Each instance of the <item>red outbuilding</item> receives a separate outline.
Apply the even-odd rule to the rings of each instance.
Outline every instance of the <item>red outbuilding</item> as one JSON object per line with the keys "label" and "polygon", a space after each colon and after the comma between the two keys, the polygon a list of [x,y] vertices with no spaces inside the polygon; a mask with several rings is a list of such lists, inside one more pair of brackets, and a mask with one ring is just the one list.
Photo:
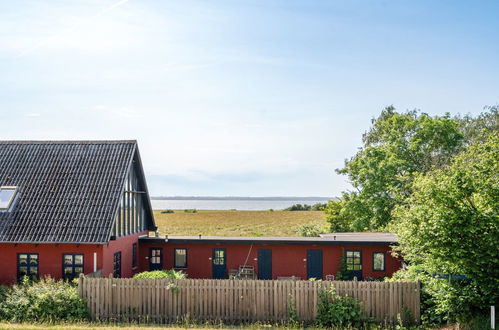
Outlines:
{"label": "red outbuilding", "polygon": [[129,277],[140,271],[172,268],[186,272],[190,278],[224,278],[243,275],[261,279],[298,278],[332,279],[338,272],[343,261],[348,277],[361,279],[389,277],[400,267],[400,260],[391,256],[391,246],[397,242],[395,236],[388,233],[346,233],[326,234],[316,238],[292,237],[149,237],[149,232],[156,229],[145,178],[136,141],[2,141],[0,145],[0,284],[12,284],[24,276],[35,278],[50,276],[57,279],[73,279],[84,273],[99,276]]}
{"label": "red outbuilding", "polygon": [[400,260],[391,256],[391,245],[396,244],[396,237],[388,233],[336,233],[314,238],[306,237],[206,237],[202,236],[192,237],[171,236],[167,237],[139,237],[140,256],[148,256],[140,260],[140,268],[149,270],[162,269],[174,269],[183,271],[191,278],[224,278],[247,271],[253,272],[255,278],[266,280],[293,277],[301,279],[333,279],[340,270],[340,266],[343,261],[348,278],[367,279],[377,279],[392,275],[401,265]]}

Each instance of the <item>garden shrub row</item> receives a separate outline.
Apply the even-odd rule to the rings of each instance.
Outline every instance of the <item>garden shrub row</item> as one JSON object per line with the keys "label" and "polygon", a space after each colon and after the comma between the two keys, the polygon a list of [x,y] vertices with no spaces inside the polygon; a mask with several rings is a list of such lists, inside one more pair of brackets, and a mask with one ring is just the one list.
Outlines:
{"label": "garden shrub row", "polygon": [[88,319],[88,311],[85,299],[79,297],[76,284],[62,281],[56,281],[50,278],[45,278],[35,282],[29,281],[26,277],[22,282],[11,287],[0,287],[0,320],[11,322],[33,322],[52,323],[69,321],[74,322],[84,321]]}

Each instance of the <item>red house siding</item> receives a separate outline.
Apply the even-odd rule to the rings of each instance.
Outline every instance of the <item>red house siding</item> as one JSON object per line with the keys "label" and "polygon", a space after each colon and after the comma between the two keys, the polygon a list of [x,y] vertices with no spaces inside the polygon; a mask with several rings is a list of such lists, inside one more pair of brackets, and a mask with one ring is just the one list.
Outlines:
{"label": "red house siding", "polygon": [[53,278],[58,279],[62,278],[62,257],[64,253],[84,254],[84,272],[89,273],[93,272],[94,253],[97,253],[97,269],[102,269],[103,245],[87,244],[22,244],[2,243],[0,246],[0,284],[11,284],[17,281],[17,259],[19,253],[37,253],[39,260],[39,276],[44,276],[48,275]]}
{"label": "red house siding", "polygon": [[149,231],[146,231],[141,233],[125,236],[109,242],[103,249],[104,264],[103,271],[103,275],[107,277],[114,272],[114,254],[117,252],[121,252],[121,276],[125,278],[131,277],[139,270],[132,267],[132,244],[137,243],[138,245],[138,237],[143,235],[147,235]]}
{"label": "red house siding", "polygon": [[62,256],[67,253],[84,254],[84,273],[86,274],[94,272],[94,253],[97,253],[97,270],[103,270],[104,277],[113,272],[113,257],[115,252],[121,251],[122,255],[122,277],[130,277],[140,269],[132,269],[132,243],[138,243],[138,237],[147,234],[147,231],[142,233],[136,234],[119,238],[105,245],[87,244],[24,244],[0,243],[0,284],[11,284],[17,282],[17,259],[19,253],[37,253],[39,256],[39,277],[48,276],[57,279],[62,279]]}
{"label": "red house siding", "polygon": [[[190,278],[212,278],[212,254],[214,248],[226,248],[226,254],[227,270],[235,269],[244,264],[254,267],[258,273],[258,263],[257,258],[259,249],[272,249],[272,276],[274,280],[278,277],[296,276],[307,279],[307,249],[321,249],[323,253],[323,279],[328,275],[334,275],[338,272],[341,261],[341,257],[345,250],[362,250],[362,278],[370,277],[374,278],[390,276],[400,268],[400,261],[390,255],[391,248],[386,245],[347,245],[343,246],[335,245],[275,244],[249,244],[195,243],[181,244],[165,243],[161,244],[142,242],[140,244],[140,270],[149,270],[149,262],[148,257],[150,248],[162,248],[163,254],[163,269],[173,269],[174,261],[174,248],[187,248],[187,268],[181,269],[188,274]],[[372,254],[376,252],[385,252],[385,271],[373,271]]]}

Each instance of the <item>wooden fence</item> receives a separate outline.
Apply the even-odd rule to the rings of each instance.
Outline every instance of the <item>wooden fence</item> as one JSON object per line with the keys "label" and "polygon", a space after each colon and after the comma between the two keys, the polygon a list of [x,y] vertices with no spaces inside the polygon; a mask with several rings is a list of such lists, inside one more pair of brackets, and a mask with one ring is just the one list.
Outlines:
{"label": "wooden fence", "polygon": [[288,319],[290,305],[294,305],[299,319],[306,322],[315,320],[319,291],[323,288],[333,285],[339,295],[348,295],[361,300],[367,315],[378,321],[396,323],[398,315],[403,319],[409,316],[419,323],[420,305],[420,283],[406,282],[315,281],[213,280],[196,279],[174,280],[92,278],[80,277],[79,294],[88,299],[88,306],[93,320],[112,321],[112,320],[162,323],[180,321],[186,318],[199,321],[249,322],[262,321],[284,321]]}

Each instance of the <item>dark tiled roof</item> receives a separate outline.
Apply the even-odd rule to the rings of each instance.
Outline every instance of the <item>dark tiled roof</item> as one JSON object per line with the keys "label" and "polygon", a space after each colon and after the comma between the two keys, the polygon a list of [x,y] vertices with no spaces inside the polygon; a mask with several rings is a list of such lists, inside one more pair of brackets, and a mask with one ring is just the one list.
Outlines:
{"label": "dark tiled roof", "polygon": [[136,141],[0,141],[0,186],[19,186],[19,195],[12,212],[0,212],[0,242],[29,243],[104,243],[109,241],[114,223],[119,200],[124,188],[125,179],[136,149]]}

